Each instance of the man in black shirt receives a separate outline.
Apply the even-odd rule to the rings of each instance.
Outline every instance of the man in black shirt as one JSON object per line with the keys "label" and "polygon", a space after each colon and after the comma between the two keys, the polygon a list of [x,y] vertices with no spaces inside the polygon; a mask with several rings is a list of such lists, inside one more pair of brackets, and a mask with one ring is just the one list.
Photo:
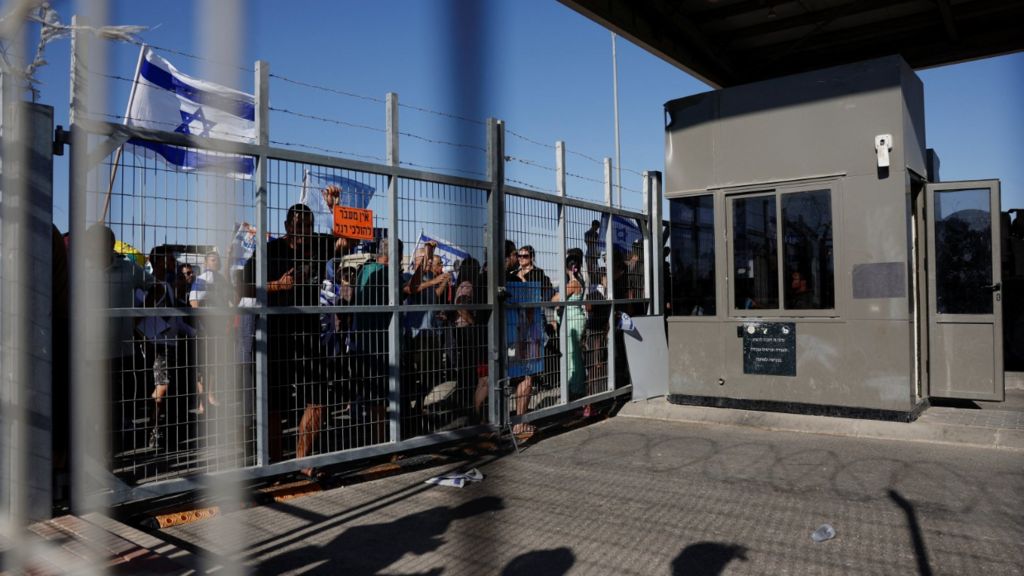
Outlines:
{"label": "man in black shirt", "polygon": [[[296,446],[296,459],[308,456],[322,421],[323,406],[326,402],[328,380],[325,374],[319,338],[320,328],[318,313],[269,314],[268,325],[269,384],[268,390],[271,459],[279,460],[282,455],[281,423],[283,419],[302,410]],[[285,222],[286,235],[267,243],[267,299],[269,307],[318,306],[321,276],[328,260],[344,250],[346,244],[344,239],[314,233],[314,215],[304,203],[289,207]],[[246,265],[247,286],[254,287],[255,259],[251,259]],[[307,468],[302,471],[311,478],[315,470]]]}

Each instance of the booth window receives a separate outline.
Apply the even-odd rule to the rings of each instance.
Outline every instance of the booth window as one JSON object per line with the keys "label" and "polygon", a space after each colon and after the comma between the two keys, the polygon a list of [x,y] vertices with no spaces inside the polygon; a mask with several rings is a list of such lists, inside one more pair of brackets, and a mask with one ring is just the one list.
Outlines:
{"label": "booth window", "polygon": [[772,194],[734,199],[732,207],[732,224],[735,308],[743,310],[760,309],[777,309],[779,305],[778,290],[778,254],[777,231],[776,196]]}
{"label": "booth window", "polygon": [[993,314],[992,292],[984,287],[993,283],[990,197],[987,189],[936,191],[934,200],[935,224],[936,300],[938,314]]}
{"label": "booth window", "polygon": [[670,199],[670,239],[671,243],[669,273],[666,277],[668,289],[667,299],[669,304],[667,314],[674,316],[712,316],[716,314],[714,207],[713,194]]}
{"label": "booth window", "polygon": [[782,194],[782,211],[784,248],[783,259],[785,302],[785,309],[806,310],[831,309],[835,308],[833,245],[831,199],[829,190],[816,190]]}
{"label": "booth window", "polygon": [[831,190],[825,189],[741,196],[733,199],[731,205],[733,285],[735,310],[779,310],[781,293],[781,308],[787,310],[829,310],[835,307]]}

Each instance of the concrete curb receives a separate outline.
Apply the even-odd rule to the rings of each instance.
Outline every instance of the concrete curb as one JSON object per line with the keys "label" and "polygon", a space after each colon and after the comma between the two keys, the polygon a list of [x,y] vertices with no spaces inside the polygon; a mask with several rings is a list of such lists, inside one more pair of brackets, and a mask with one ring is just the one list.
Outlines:
{"label": "concrete curb", "polygon": [[929,418],[927,412],[915,422],[906,423],[754,411],[670,404],[664,397],[628,403],[619,411],[618,416],[687,423],[735,426],[774,431],[795,432],[872,439],[934,443],[999,449],[1024,452],[1024,430],[960,425],[937,421]]}

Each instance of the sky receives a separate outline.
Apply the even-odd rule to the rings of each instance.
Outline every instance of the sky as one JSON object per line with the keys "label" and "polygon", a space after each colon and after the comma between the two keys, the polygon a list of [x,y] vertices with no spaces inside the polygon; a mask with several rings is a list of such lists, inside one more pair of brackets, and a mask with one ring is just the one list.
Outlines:
{"label": "sky", "polygon": [[[383,97],[388,91],[399,94],[400,118],[402,160],[414,165],[438,167],[453,174],[483,174],[485,133],[483,125],[418,110],[424,109],[478,121],[492,116],[506,122],[507,177],[527,187],[554,190],[555,140],[566,142],[569,195],[596,200],[603,198],[601,158],[615,156],[610,32],[553,0],[467,2],[399,0],[321,2],[254,0],[244,3],[236,21],[245,32],[236,59],[242,67],[251,68],[257,58],[268,62],[273,75],[336,90],[330,93],[272,77],[271,107],[332,120],[314,120],[279,111],[271,114],[271,139],[335,150],[351,158],[380,162],[385,154]],[[924,84],[927,144],[939,153],[942,180],[1000,178],[1003,209],[1024,205],[1024,53],[919,71]],[[640,207],[641,171],[664,169],[664,102],[711,89],[679,69],[619,37],[617,45],[623,200],[627,207]],[[111,1],[106,23],[150,26],[140,37],[184,72],[200,77],[211,64],[159,48],[219,59],[200,43],[199,30],[223,20],[207,14],[212,1],[140,2]],[[49,63],[41,72],[42,103],[55,106],[55,123],[67,126],[69,41],[52,42],[45,55]],[[126,77],[133,75],[139,48],[131,44],[110,45],[109,73]],[[57,159],[55,224],[67,230],[66,156]],[[253,73],[221,66],[223,83],[251,93]],[[108,112],[122,114],[131,84],[111,80]],[[52,2],[65,22],[78,7],[76,2]]]}

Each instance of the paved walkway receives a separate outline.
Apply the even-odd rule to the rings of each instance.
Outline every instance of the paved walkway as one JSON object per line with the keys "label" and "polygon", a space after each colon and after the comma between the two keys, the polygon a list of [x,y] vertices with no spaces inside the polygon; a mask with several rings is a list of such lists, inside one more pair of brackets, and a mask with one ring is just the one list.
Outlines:
{"label": "paved walkway", "polygon": [[[616,418],[551,437],[540,436],[520,455],[493,456],[471,463],[486,474],[485,482],[462,489],[427,486],[422,481],[449,468],[435,467],[228,513],[183,526],[147,533],[101,516],[65,517],[34,525],[23,553],[40,575],[103,568],[119,573],[187,574],[214,571],[338,574],[559,574],[903,574],[1024,574],[1024,421],[1024,391],[1009,391],[1006,403],[935,406],[911,424],[670,405],[662,399],[627,404]],[[809,532],[826,520],[840,533],[834,541],[813,545]]]}
{"label": "paved walkway", "polygon": [[[446,469],[425,470],[329,491],[275,505],[242,510],[210,520],[164,530],[161,535],[173,543],[201,551],[213,567],[241,566],[264,574],[428,574],[435,575],[526,574],[533,576],[572,574],[656,575],[661,574],[1021,574],[1024,562],[1024,453],[932,443],[901,442],[628,418],[615,418],[536,442],[521,454],[473,463],[487,478],[464,489],[427,486],[423,480]],[[809,533],[826,521],[838,532],[836,539],[815,545]]]}

